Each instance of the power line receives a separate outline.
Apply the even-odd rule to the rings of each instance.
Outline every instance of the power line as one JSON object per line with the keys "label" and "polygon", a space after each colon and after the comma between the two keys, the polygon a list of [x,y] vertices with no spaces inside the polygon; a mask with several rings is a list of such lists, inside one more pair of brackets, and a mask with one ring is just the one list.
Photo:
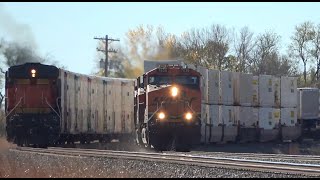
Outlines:
{"label": "power line", "polygon": [[102,49],[97,48],[97,52],[98,51],[104,52],[105,56],[105,77],[107,77],[108,67],[108,54],[109,52],[116,53],[118,53],[113,49],[108,49],[108,47],[109,41],[113,42],[114,41],[121,41],[118,39],[114,39],[110,38],[109,40],[108,35],[106,35],[105,38],[102,38],[94,37],[94,39],[99,40],[105,43],[105,48],[104,50]]}

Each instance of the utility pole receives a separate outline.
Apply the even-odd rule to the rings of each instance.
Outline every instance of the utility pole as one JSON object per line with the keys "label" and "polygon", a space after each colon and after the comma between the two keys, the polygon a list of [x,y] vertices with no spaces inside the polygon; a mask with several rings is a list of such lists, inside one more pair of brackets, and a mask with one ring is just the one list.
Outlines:
{"label": "utility pole", "polygon": [[100,51],[105,53],[105,65],[104,70],[105,68],[105,77],[107,77],[108,73],[107,75],[108,69],[108,53],[111,52],[115,53],[117,52],[113,49],[110,49],[109,51],[108,47],[109,41],[121,41],[118,39],[114,39],[110,38],[109,40],[108,35],[106,35],[105,38],[100,38],[94,37],[94,39],[100,40],[104,42],[105,44],[105,50],[104,50],[97,48],[97,51]]}

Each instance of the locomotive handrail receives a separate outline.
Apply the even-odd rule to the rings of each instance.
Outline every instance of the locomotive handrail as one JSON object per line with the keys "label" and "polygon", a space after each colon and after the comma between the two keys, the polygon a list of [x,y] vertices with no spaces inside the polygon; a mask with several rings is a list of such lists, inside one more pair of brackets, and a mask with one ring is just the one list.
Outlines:
{"label": "locomotive handrail", "polygon": [[61,117],[49,103],[48,102],[46,97],[45,100],[48,106],[57,114],[61,121]]}
{"label": "locomotive handrail", "polygon": [[[56,100],[56,104],[59,111],[60,116],[61,115],[61,111],[59,107],[58,100],[59,99],[61,99],[61,97],[57,97]],[[61,116],[60,119],[61,121]]]}
{"label": "locomotive handrail", "polygon": [[23,98],[22,96],[19,101],[13,109],[9,112],[5,118],[7,118],[17,107],[21,102]]}

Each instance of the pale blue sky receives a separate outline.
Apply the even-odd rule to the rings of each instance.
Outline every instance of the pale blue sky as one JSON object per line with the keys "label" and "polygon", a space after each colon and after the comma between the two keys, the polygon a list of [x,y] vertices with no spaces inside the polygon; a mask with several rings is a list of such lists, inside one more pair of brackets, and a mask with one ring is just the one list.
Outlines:
{"label": "pale blue sky", "polygon": [[[155,26],[162,25],[167,32],[179,35],[183,32],[193,27],[204,27],[216,23],[224,25],[229,28],[233,27],[237,29],[247,25],[255,34],[262,33],[266,30],[272,30],[282,36],[282,46],[286,45],[294,29],[294,26],[302,22],[309,20],[316,23],[320,23],[320,2],[301,3],[257,2],[258,3],[244,2],[239,3],[233,2],[216,3],[212,2],[191,3],[153,2],[145,3],[113,2],[71,3],[53,2],[37,3],[17,2],[13,3],[9,2],[0,4],[0,10],[11,16],[16,22],[16,24],[24,24],[29,25],[39,52],[43,55],[48,53],[70,70],[80,73],[89,74],[95,67],[94,61],[96,53],[96,47],[97,41],[92,38],[95,36],[104,36],[107,34],[112,37],[122,39],[128,30],[136,27],[141,24],[150,24]],[[0,21],[0,37],[13,38],[9,30]]]}

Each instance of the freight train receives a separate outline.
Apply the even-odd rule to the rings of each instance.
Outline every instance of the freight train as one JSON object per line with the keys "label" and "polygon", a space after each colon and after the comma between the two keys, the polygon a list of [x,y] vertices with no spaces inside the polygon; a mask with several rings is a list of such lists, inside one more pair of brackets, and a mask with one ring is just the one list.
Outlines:
{"label": "freight train", "polygon": [[6,99],[5,104],[7,141],[23,146],[38,146],[45,147],[49,145],[71,143],[78,141],[83,144],[96,140],[106,142],[116,138],[124,141],[134,139],[141,145],[152,146],[156,149],[163,150],[169,147],[169,144],[177,145],[177,149],[186,150],[190,149],[192,145],[200,142],[200,108],[201,104],[200,74],[194,70],[180,66],[168,66],[157,68],[135,79],[110,78],[84,75],[71,72],[53,66],[36,63],[27,63],[10,67],[6,73],[5,78]]}
{"label": "freight train", "polygon": [[108,142],[113,139],[134,142],[141,146],[152,147],[158,150],[168,150],[174,148],[178,151],[187,151],[199,143],[239,142],[258,141],[263,142],[275,140],[295,140],[311,130],[318,129],[319,125],[319,88],[297,88],[293,77],[274,77],[267,75],[256,77],[247,74],[243,75],[238,73],[206,69],[202,67],[196,67],[163,63],[152,68],[136,79],[113,78],[93,76],[79,74],[55,67],[38,63],[27,63],[22,65],[13,66],[8,69],[5,76],[5,90],[6,95],[5,104],[7,140],[22,146],[37,146],[46,147],[50,145],[79,142],[83,144],[98,140],[102,142]]}

